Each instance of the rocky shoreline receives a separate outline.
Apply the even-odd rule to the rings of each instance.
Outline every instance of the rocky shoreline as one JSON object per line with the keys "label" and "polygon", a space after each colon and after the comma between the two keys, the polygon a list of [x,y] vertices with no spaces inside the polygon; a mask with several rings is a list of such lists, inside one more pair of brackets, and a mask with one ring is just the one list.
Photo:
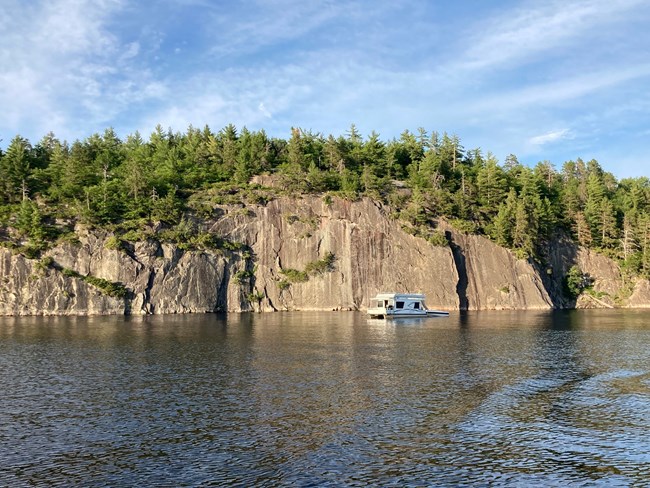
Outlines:
{"label": "rocky shoreline", "polygon": [[[261,205],[223,205],[214,209],[216,217],[198,223],[209,233],[242,245],[240,249],[188,249],[178,244],[147,240],[124,243],[118,248],[110,243],[114,236],[106,231],[90,231],[79,226],[76,230],[77,243],[62,243],[48,250],[39,261],[0,248],[0,315],[68,315],[147,314],[297,310],[363,310],[378,291],[405,291],[426,293],[429,306],[447,310],[489,310],[620,307],[641,308],[650,307],[650,284],[644,279],[625,284],[617,262],[560,238],[550,244],[541,264],[516,258],[513,253],[484,237],[464,234],[443,221],[438,222],[438,230],[444,231],[449,245],[436,245],[407,231],[400,221],[391,218],[389,208],[368,198],[352,202],[337,198],[326,199],[311,196],[298,198],[282,197]],[[562,283],[569,268],[575,264],[593,280],[592,295],[584,294],[577,299],[567,296]],[[113,284],[125,293],[114,293]]]}

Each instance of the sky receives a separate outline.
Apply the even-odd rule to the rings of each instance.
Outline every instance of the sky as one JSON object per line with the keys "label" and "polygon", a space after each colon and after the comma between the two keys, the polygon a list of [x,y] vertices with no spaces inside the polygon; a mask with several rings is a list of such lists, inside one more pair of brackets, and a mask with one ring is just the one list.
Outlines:
{"label": "sky", "polygon": [[399,137],[404,130],[456,134],[465,148],[492,152],[501,162],[511,153],[525,164],[550,161],[559,169],[566,160],[594,159],[619,178],[650,175],[650,2],[646,0],[493,0],[401,0],[255,0],[233,1],[187,0],[0,0],[0,148],[18,134],[35,143],[51,130],[60,140],[82,139],[112,126],[121,138],[138,130],[146,137],[157,124],[183,132],[189,125],[219,130],[229,123],[289,139],[292,126],[335,137],[346,133],[354,123],[364,137],[376,130],[384,141]]}

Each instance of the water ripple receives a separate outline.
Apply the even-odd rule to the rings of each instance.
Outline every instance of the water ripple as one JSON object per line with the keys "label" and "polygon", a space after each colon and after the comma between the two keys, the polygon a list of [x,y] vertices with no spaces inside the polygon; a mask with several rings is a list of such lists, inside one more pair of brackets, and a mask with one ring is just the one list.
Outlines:
{"label": "water ripple", "polygon": [[576,314],[575,326],[563,316],[559,328],[554,315],[518,314],[516,327],[510,315],[486,314],[401,324],[368,322],[359,314],[293,314],[173,317],[145,319],[0,319],[0,447],[0,486],[430,486],[643,486],[650,477],[650,416],[650,335],[639,315],[612,315]]}

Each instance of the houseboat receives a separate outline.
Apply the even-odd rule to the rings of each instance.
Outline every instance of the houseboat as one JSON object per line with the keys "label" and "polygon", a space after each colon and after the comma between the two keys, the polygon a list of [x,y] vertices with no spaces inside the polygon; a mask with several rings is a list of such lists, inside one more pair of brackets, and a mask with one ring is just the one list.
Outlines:
{"label": "houseboat", "polygon": [[435,310],[431,310],[426,307],[424,294],[396,293],[379,293],[372,299],[369,307],[367,313],[370,317],[377,318],[419,317],[437,316],[441,317],[448,316],[450,312]]}

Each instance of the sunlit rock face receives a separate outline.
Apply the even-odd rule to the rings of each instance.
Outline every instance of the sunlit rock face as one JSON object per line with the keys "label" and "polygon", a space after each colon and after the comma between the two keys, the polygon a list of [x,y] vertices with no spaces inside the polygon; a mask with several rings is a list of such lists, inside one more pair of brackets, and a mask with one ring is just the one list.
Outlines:
{"label": "sunlit rock face", "polygon": [[[514,254],[484,237],[460,233],[442,220],[437,228],[444,232],[450,245],[437,246],[404,230],[400,221],[391,217],[389,208],[368,198],[353,202],[336,198],[305,197],[297,198],[282,197],[261,205],[216,205],[213,219],[197,222],[202,229],[242,246],[234,250],[186,250],[178,245],[148,241],[129,243],[121,249],[110,249],[108,233],[76,229],[78,244],[63,243],[47,251],[42,260],[32,260],[0,248],[0,315],[22,315],[198,313],[220,311],[333,310],[364,310],[377,292],[424,292],[429,307],[449,310],[526,309],[621,306],[643,307],[650,305],[650,288],[644,279],[625,285],[618,265],[607,257],[579,248],[564,238],[550,243],[541,263],[517,259]],[[571,265],[577,265],[591,277],[598,298],[583,297],[577,301],[566,296],[561,282]],[[100,278],[126,287],[126,295],[116,298],[84,277]],[[329,256],[328,266],[314,266]]]}

